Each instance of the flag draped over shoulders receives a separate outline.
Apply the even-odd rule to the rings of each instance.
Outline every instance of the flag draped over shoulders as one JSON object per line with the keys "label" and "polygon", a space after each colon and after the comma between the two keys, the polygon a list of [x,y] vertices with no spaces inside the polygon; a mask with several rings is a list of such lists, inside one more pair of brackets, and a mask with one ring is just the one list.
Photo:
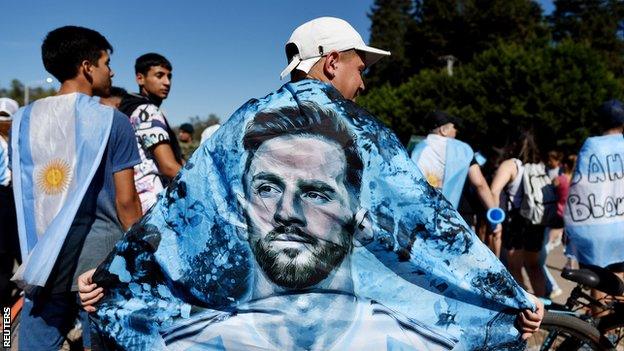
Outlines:
{"label": "flag draped over shoulders", "polygon": [[624,233],[622,229],[624,222],[624,138],[621,134],[587,138],[578,155],[576,168],[570,186],[564,217],[565,229],[569,239],[566,249],[568,253],[574,255],[580,263],[605,267],[611,264],[624,262]]}
{"label": "flag draped over shoulders", "polygon": [[[332,86],[308,80],[287,84],[263,98],[250,100],[232,115],[210,140],[202,144],[150,211],[126,234],[93,277],[108,292],[97,308],[96,326],[103,338],[125,349],[241,349],[317,349],[372,348],[415,347],[419,349],[515,349],[523,346],[513,325],[518,309],[533,308],[525,293],[502,265],[468,228],[449,202],[425,181],[394,134],[354,103],[343,98]],[[289,318],[293,308],[308,312],[314,308],[301,301],[319,301],[318,297],[328,296],[317,318]],[[266,130],[292,130],[291,134],[275,136]],[[267,293],[267,284],[278,286],[279,293]],[[297,265],[301,263],[314,262],[314,270]],[[303,329],[297,329],[302,320],[309,322]],[[369,340],[378,344],[360,344],[360,340]],[[340,233],[329,239],[329,232]]]}
{"label": "flag draped over shoulders", "polygon": [[[457,208],[460,200],[464,184],[466,180],[470,164],[474,157],[474,153],[471,147],[467,144],[461,141],[451,138],[434,135],[430,135],[428,138],[417,144],[411,155],[412,160],[418,165],[420,170],[431,185],[440,189],[447,200],[452,204],[454,208]],[[429,169],[434,163],[439,163],[443,170],[442,172],[437,172],[433,169]]]}
{"label": "flag draped over shoulders", "polygon": [[14,278],[21,286],[44,286],[53,267],[74,219],[79,206],[99,165],[106,147],[112,123],[113,110],[100,104],[97,99],[78,93],[73,93],[41,99],[19,110],[14,116],[11,139],[12,157],[12,168],[14,176],[14,188],[21,254],[24,259]]}

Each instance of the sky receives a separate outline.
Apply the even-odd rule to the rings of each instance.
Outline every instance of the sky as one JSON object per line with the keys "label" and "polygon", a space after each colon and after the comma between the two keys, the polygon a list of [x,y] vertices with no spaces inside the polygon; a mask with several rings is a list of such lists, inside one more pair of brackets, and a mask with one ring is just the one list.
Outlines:
{"label": "sky", "polygon": [[[160,52],[173,63],[173,76],[171,93],[162,106],[172,125],[178,125],[187,121],[193,116],[205,117],[212,112],[224,120],[248,99],[264,96],[286,82],[279,80],[279,74],[286,65],[284,46],[291,33],[298,25],[319,16],[331,16],[346,19],[368,43],[371,23],[367,16],[374,0],[319,0],[311,2],[278,0],[248,1],[185,0],[167,1],[110,0],[102,3],[74,0],[52,1],[2,0],[3,19],[0,23],[0,87],[8,87],[13,78],[34,86],[49,86],[45,81],[49,76],[41,62],[40,46],[46,32],[64,25],[77,25],[92,28],[103,34],[115,48],[110,62],[114,73],[113,84],[134,92],[138,90],[134,78],[134,60],[143,53]],[[540,0],[546,13],[552,11],[552,0]],[[59,84],[55,79],[51,85],[58,88]]]}

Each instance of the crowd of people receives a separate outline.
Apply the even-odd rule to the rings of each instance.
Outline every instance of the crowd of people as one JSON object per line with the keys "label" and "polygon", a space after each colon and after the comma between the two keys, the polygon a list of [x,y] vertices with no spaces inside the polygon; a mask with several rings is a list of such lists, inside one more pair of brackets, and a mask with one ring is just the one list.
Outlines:
{"label": "crowd of people", "polygon": [[[573,153],[566,154],[557,150],[544,150],[532,129],[524,130],[502,151],[497,159],[492,160],[494,172],[487,178],[491,179],[489,186],[481,170],[479,153],[475,153],[469,145],[455,139],[462,122],[460,118],[436,110],[426,116],[424,122],[431,132],[426,138],[416,146],[412,153],[412,157],[429,183],[443,192],[482,239],[505,264],[515,279],[524,287],[532,290],[535,295],[551,299],[561,295],[562,291],[545,264],[548,253],[555,247],[566,243],[567,239],[564,229],[564,217],[569,190],[576,167],[577,154]],[[603,133],[595,138],[609,138],[613,135],[621,136],[624,123],[624,105],[618,100],[611,100],[603,103],[598,109],[599,125]],[[502,224],[488,225],[486,217],[487,209],[502,208],[507,214]],[[536,221],[521,208],[529,210],[531,206],[541,207],[545,214],[542,218]],[[533,200],[530,193],[534,185],[540,185],[539,190],[544,193],[541,205]],[[474,215],[473,205],[462,205],[477,196],[483,210]],[[579,265],[572,250],[566,250],[567,261],[566,266],[571,267]],[[616,198],[622,198],[618,186],[607,191],[606,195]],[[581,266],[597,264],[594,260],[582,260]],[[611,269],[622,277],[623,271],[616,265]],[[530,280],[525,282],[523,269]],[[540,182],[530,180],[541,178]],[[615,242],[616,247],[622,243]]]}
{"label": "crowd of people", "polygon": [[[138,94],[113,86],[110,66],[111,44],[100,33],[83,27],[65,26],[47,33],[42,45],[43,65],[61,84],[58,94],[18,109],[16,101],[0,97],[0,219],[3,232],[0,238],[0,298],[3,305],[12,305],[19,291],[11,279],[23,290],[24,302],[21,319],[18,347],[24,350],[57,350],[78,318],[82,322],[84,348],[92,348],[89,314],[97,312],[99,302],[110,292],[94,276],[95,269],[115,250],[122,250],[118,243],[135,224],[165,211],[173,188],[181,198],[188,190],[175,181],[179,175],[203,162],[216,162],[203,151],[215,128],[207,130],[201,141],[193,140],[193,125],[184,123],[176,136],[160,106],[170,93],[173,64],[158,53],[146,53],[136,59],[135,70]],[[610,224],[622,215],[622,156],[624,105],[615,99],[599,107],[600,124],[605,133],[590,139],[596,143],[606,142],[609,146],[601,149],[607,161],[598,167],[606,174],[599,183],[591,180],[600,152],[579,151],[578,159],[590,170],[577,170],[577,155],[543,150],[531,129],[521,131],[496,160],[486,160],[457,137],[463,125],[462,119],[442,111],[433,111],[422,120],[430,134],[411,151],[411,159],[428,185],[439,190],[450,208],[454,208],[524,289],[539,297],[553,298],[562,292],[544,265],[547,254],[561,242],[568,247],[568,257],[582,265],[605,266],[622,276],[624,261],[618,253],[605,260],[603,249],[624,252],[624,238],[615,233],[606,239],[597,236],[590,240],[567,227],[587,208],[596,217],[596,205],[609,212]],[[343,159],[367,167],[362,158],[349,149],[357,140],[344,138],[335,131],[317,138],[334,138],[319,147],[312,137],[295,138],[274,133],[311,134],[314,126],[290,117],[287,110],[254,118],[262,133],[248,126],[241,144],[254,157],[244,167],[253,179],[243,186],[249,199],[233,201],[250,214],[244,218],[256,226],[269,220],[288,224],[275,235],[285,248],[275,253],[275,244],[260,240],[250,247],[269,280],[254,288],[264,292],[272,282],[280,286],[271,292],[296,291],[320,284],[325,289],[338,289],[333,284],[322,285],[327,273],[313,283],[289,280],[286,273],[274,271],[286,257],[299,262],[297,245],[314,243],[317,239],[292,228],[314,218],[329,232],[333,227],[317,210],[305,206],[332,202],[351,203],[349,192],[364,185],[365,176],[331,168]],[[286,46],[288,65],[281,77],[291,74],[291,83],[313,80],[326,83],[344,99],[353,101],[365,88],[361,72],[390,52],[367,46],[347,22],[322,17],[298,27]],[[451,349],[458,340],[418,324],[410,337],[400,339],[393,328],[387,327],[388,335],[421,348]],[[528,295],[533,308],[518,308],[516,326],[524,339],[536,331],[542,318],[542,303]],[[357,207],[352,212],[331,208],[331,220],[348,223],[353,216],[354,237],[370,227],[371,215]],[[310,254],[342,262],[347,244],[330,242]],[[330,171],[326,181],[301,182],[299,173],[288,169],[296,160],[298,168]],[[309,149],[323,156],[316,165],[312,154],[302,161],[288,150]],[[300,108],[291,113],[317,117],[325,113],[297,101]],[[482,210],[463,211],[470,196],[477,198]],[[504,220],[491,220],[489,213],[500,208],[505,212]],[[495,164],[495,173],[483,175],[483,163]],[[308,344],[323,350],[333,344],[332,340]],[[333,147],[344,144],[344,154],[335,159]],[[188,200],[188,212],[202,211],[202,207]],[[328,38],[317,36],[320,27],[329,28]],[[586,191],[595,194],[589,204],[582,203]],[[418,244],[418,236],[406,241],[408,249]],[[179,215],[186,225],[195,225],[184,213]],[[323,128],[331,129],[339,123],[331,119]],[[263,214],[273,205],[277,207],[275,215]],[[304,308],[291,300],[294,313]],[[320,262],[314,269],[332,271]],[[609,209],[605,197],[611,197],[614,209]],[[349,299],[347,295],[339,295],[336,300]],[[523,269],[530,280],[524,283]],[[228,319],[235,328],[237,319]],[[343,181],[345,186],[330,186]]]}

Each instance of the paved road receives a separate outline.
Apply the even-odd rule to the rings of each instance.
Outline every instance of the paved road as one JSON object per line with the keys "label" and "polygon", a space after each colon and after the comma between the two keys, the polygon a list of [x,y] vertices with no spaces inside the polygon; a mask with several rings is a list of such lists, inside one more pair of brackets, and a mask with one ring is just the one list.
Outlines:
{"label": "paved road", "polygon": [[576,285],[576,284],[570,281],[563,279],[560,275],[562,269],[566,263],[566,258],[563,253],[563,246],[561,245],[554,249],[550,252],[547,258],[546,264],[550,272],[563,292],[562,294],[552,300],[558,303],[565,303],[565,302],[571,291]]}

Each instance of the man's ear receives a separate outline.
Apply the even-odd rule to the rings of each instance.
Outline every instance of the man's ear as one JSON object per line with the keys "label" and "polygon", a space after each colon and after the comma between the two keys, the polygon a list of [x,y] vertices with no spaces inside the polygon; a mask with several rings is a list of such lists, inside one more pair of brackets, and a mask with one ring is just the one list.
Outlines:
{"label": "man's ear", "polygon": [[439,131],[440,135],[445,137],[447,136],[447,132],[446,127],[445,125],[439,127]]}
{"label": "man's ear", "polygon": [[373,224],[367,209],[359,208],[354,217],[354,226],[353,245],[357,247],[362,246],[369,244],[374,238],[374,234],[372,228]]}
{"label": "man's ear", "polygon": [[78,68],[78,75],[82,75],[88,80],[86,81],[92,82],[92,78],[93,64],[88,60],[83,60],[80,64]]}
{"label": "man's ear", "polygon": [[323,66],[323,70],[325,74],[329,79],[333,79],[336,75],[335,71],[336,71],[338,67],[339,53],[334,50],[325,56],[325,60]]}
{"label": "man's ear", "polygon": [[143,86],[145,81],[145,76],[141,73],[136,73],[136,81],[139,86]]}
{"label": "man's ear", "polygon": [[446,124],[440,127],[440,134],[445,137],[447,137],[449,133],[450,125],[448,124]]}

